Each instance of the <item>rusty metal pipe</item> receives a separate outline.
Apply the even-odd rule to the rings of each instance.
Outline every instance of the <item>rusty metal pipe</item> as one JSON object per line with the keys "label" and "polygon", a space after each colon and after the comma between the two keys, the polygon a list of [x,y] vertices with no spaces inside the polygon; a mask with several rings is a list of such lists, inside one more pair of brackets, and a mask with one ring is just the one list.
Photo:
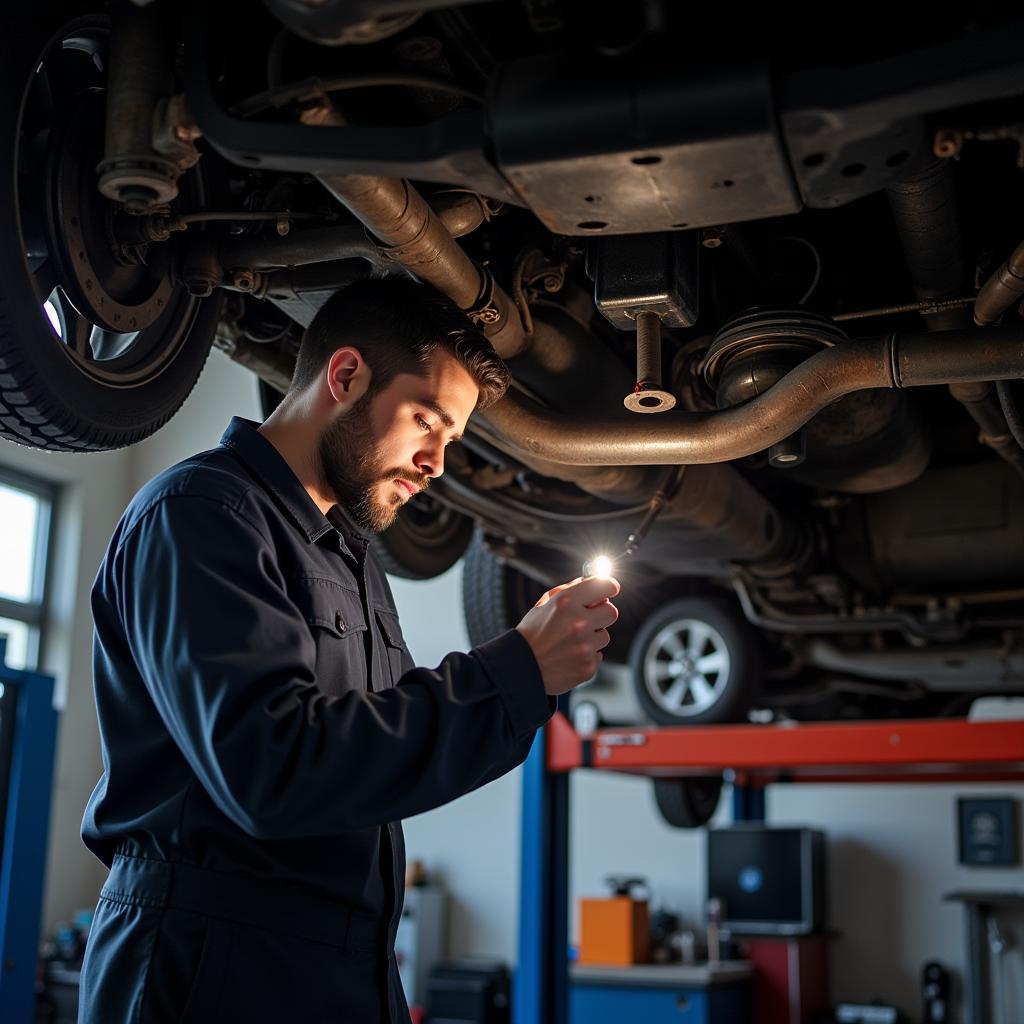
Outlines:
{"label": "rusty metal pipe", "polygon": [[974,321],[979,327],[995,323],[1005,311],[1024,295],[1024,241],[1011,254],[1008,258],[988,279],[979,291],[974,303]]}
{"label": "rusty metal pipe", "polygon": [[[938,160],[924,168],[919,174],[888,190],[889,201],[911,273],[917,298],[942,303],[966,292],[970,283],[970,273],[963,257],[964,248],[952,166],[948,160]],[[961,404],[979,428],[978,440],[1023,475],[1020,450],[1013,442],[991,385],[981,389],[984,382],[954,382],[949,387],[950,395]],[[980,326],[995,322],[1020,293],[1014,286],[1017,280],[1024,277],[1024,246],[1024,242],[979,291],[974,307],[974,322]],[[931,332],[967,327],[968,311],[949,305],[944,311],[927,317],[926,324]]]}
{"label": "rusty metal pipe", "polygon": [[696,464],[729,461],[760,452],[793,433],[828,405],[850,393],[873,388],[899,388],[1012,378],[1024,375],[1024,330],[993,329],[989,330],[899,335],[855,340],[821,351],[798,365],[769,390],[745,404],[716,413],[696,413],[674,410],[657,417],[633,418],[622,414],[581,418],[547,410],[515,392],[480,414],[511,448],[525,456],[573,465],[645,465]]}
{"label": "rusty metal pipe", "polygon": [[[349,258],[362,258],[376,267],[393,265],[393,253],[368,237],[365,226],[348,224],[337,226],[294,231],[282,237],[233,239],[222,244],[219,251],[221,263],[227,270],[242,267],[258,270],[303,266]],[[485,220],[486,212],[480,199],[473,193],[439,195],[431,205],[435,214],[454,239],[477,229]]]}
{"label": "rusty metal pipe", "polygon": [[[924,301],[942,301],[959,297],[969,290],[970,274],[963,255],[964,250],[953,168],[949,160],[935,160],[912,177],[889,187],[887,195],[904,251],[917,299]],[[930,330],[956,329],[970,323],[965,311],[953,308],[929,317],[927,323]]]}
{"label": "rusty metal pipe", "polygon": [[387,262],[382,249],[366,236],[365,229],[358,225],[345,225],[337,227],[314,228],[290,233],[283,237],[264,239],[246,237],[226,241],[219,249],[220,262],[226,269],[247,268],[255,270],[268,270],[305,266],[342,259],[363,259],[377,267],[381,267]]}
{"label": "rusty metal pipe", "polygon": [[324,174],[318,177],[329,192],[351,211],[387,249],[387,256],[407,267],[418,277],[447,295],[480,325],[500,356],[509,358],[522,352],[530,339],[511,297],[495,283],[489,272],[472,261],[417,190],[404,180],[372,176]]}

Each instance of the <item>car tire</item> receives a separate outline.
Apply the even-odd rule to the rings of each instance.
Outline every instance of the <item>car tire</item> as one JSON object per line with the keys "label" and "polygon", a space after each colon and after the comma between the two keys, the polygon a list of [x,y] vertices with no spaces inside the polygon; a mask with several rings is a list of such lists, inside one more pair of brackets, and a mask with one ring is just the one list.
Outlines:
{"label": "car tire", "polygon": [[481,532],[476,531],[466,551],[463,569],[462,597],[465,621],[471,644],[477,646],[516,626],[544,592],[544,586],[496,558],[488,547]]}
{"label": "car tire", "polygon": [[[101,451],[130,445],[152,434],[178,410],[195,385],[209,353],[219,315],[219,298],[199,300],[174,281],[163,249],[126,266],[112,256],[107,232],[111,208],[95,188],[96,155],[103,141],[105,40],[110,27],[98,4],[66,3],[6,6],[0,18],[0,36],[4,41],[0,70],[0,234],[6,241],[0,252],[0,436],[25,445],[64,451]],[[181,180],[183,195],[202,202],[202,181],[195,170]]]}
{"label": "car tire", "polygon": [[659,813],[666,823],[675,828],[693,829],[705,826],[713,816],[719,804],[723,782],[720,776],[693,776],[681,778],[660,778],[652,780],[654,796]]}
{"label": "car tire", "polygon": [[422,580],[434,578],[451,569],[465,553],[473,536],[474,526],[472,519],[452,509],[426,494],[419,494],[409,500],[392,525],[374,538],[373,545],[387,573],[407,579]]}
{"label": "car tire", "polygon": [[697,595],[672,601],[650,616],[638,631],[630,647],[629,663],[637,699],[648,720],[659,725],[679,726],[743,720],[761,681],[761,662],[758,638],[748,624],[724,602]]}

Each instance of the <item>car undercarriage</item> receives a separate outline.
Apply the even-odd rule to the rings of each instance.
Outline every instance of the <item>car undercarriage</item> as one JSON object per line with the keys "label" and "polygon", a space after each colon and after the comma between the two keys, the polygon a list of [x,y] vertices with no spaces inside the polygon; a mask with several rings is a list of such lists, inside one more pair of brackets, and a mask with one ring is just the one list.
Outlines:
{"label": "car undercarriage", "polygon": [[644,715],[660,724],[737,720],[757,707],[799,717],[961,714],[976,695],[1024,693],[1024,239],[1024,24],[985,10],[870,15],[805,5],[781,13],[706,11],[655,0],[627,6],[545,0],[171,3],[47,3],[2,15],[6,24],[4,222],[9,245],[0,292],[0,436],[41,448],[85,452],[130,445],[165,424],[188,395],[212,345],[260,376],[267,411],[287,387],[303,329],[336,288],[372,276],[408,273],[448,294],[485,332],[514,375],[509,396],[475,417],[436,481],[378,541],[387,569],[415,579],[438,576],[464,556],[464,605],[473,642],[513,625],[546,587],[571,577],[595,551],[615,556],[623,612],[608,658],[628,667]]}

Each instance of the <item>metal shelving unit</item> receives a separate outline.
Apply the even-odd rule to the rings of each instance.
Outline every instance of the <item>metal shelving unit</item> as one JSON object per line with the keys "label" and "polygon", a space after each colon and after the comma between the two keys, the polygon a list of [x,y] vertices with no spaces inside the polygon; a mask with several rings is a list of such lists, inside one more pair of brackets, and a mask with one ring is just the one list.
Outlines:
{"label": "metal shelving unit", "polygon": [[732,783],[734,818],[748,820],[764,819],[764,788],[775,783],[926,783],[1024,781],[1024,721],[971,722],[964,720],[906,721],[606,729],[586,738],[577,734],[563,713],[558,712],[538,739],[524,767],[519,955],[513,1010],[515,1024],[566,1024],[568,1017],[568,975],[569,905],[568,882],[570,772],[579,768],[666,777],[722,773]]}

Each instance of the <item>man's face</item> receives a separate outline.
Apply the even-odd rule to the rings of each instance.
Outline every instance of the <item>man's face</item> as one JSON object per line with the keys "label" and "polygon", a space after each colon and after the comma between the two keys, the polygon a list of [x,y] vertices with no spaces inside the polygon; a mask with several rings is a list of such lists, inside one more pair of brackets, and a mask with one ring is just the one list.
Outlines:
{"label": "man's face", "polygon": [[452,356],[440,351],[433,355],[425,376],[398,374],[382,391],[365,393],[348,412],[325,428],[320,437],[319,452],[322,483],[362,527],[378,533],[391,525],[404,503],[443,473],[444,446],[460,438],[478,397],[478,388],[469,373]]}

